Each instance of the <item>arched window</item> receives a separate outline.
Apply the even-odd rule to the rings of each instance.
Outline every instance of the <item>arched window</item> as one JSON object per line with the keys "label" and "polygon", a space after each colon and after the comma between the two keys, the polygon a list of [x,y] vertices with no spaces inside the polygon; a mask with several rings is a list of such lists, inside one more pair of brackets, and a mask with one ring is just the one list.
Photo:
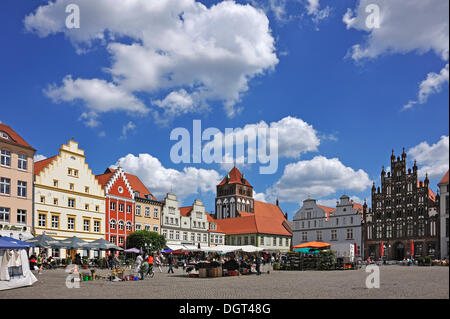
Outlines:
{"label": "arched window", "polygon": [[126,227],[127,231],[131,231],[132,229],[132,225],[130,221],[129,220],[126,224]]}
{"label": "arched window", "polygon": [[118,223],[118,228],[119,230],[123,230],[124,228],[124,223],[121,219]]}
{"label": "arched window", "polygon": [[116,222],[113,218],[110,222],[110,228],[112,229],[116,229]]}

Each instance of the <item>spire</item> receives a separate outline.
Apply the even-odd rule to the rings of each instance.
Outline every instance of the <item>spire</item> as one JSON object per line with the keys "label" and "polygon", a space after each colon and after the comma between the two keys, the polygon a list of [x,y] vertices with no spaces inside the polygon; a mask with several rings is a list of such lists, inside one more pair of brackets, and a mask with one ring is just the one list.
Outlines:
{"label": "spire", "polygon": [[395,161],[395,158],[394,149],[392,149],[391,161]]}
{"label": "spire", "polygon": [[403,160],[406,159],[407,155],[405,151],[405,149],[403,146],[402,158]]}
{"label": "spire", "polygon": [[385,176],[385,168],[383,164],[382,169],[381,175],[384,176]]}
{"label": "spire", "polygon": [[417,162],[418,161],[414,160],[413,172],[417,172],[417,168],[418,170],[417,166]]}

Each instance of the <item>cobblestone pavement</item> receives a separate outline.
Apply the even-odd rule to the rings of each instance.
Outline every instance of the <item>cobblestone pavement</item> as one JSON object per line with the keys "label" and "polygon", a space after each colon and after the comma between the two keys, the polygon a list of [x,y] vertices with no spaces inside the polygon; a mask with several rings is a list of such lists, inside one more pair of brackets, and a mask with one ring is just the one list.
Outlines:
{"label": "cobblestone pavement", "polygon": [[[65,284],[67,273],[63,270],[48,270],[37,276],[38,280],[32,287],[26,287],[5,291],[0,291],[0,299],[23,298],[83,298],[107,299],[111,298],[182,299],[236,299],[246,299],[250,298],[265,299],[346,298],[449,298],[449,267],[426,267],[382,266],[380,270],[380,289],[366,289],[365,284],[368,274],[364,269],[341,271],[279,271],[267,273],[260,276],[253,275],[234,277],[208,278],[189,278],[184,274],[182,269],[175,269],[175,274],[167,274],[167,269],[162,273],[157,272],[154,278],[148,278],[143,281],[113,282],[102,280],[81,282],[80,288],[68,289]],[[99,274],[107,274],[103,269]]]}

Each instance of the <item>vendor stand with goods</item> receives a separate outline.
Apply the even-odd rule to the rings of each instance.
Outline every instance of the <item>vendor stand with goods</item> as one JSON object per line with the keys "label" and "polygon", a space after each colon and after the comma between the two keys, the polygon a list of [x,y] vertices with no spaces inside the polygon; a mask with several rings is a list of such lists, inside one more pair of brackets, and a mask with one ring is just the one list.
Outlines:
{"label": "vendor stand with goods", "polygon": [[29,267],[29,262],[27,254],[27,250],[35,245],[8,237],[0,237],[0,290],[4,290],[27,286],[30,286],[37,281],[36,277],[34,276]]}

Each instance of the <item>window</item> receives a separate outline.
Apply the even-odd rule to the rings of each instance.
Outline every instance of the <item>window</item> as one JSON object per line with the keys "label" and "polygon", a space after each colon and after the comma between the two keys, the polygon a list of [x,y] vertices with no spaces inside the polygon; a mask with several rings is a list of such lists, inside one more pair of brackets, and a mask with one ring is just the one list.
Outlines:
{"label": "window", "polygon": [[159,231],[159,227],[157,225],[153,225],[153,232],[154,232],[158,233]]}
{"label": "window", "polygon": [[58,187],[58,180],[53,180],[53,183],[54,187]]}
{"label": "window", "polygon": [[195,234],[193,233],[192,232],[190,238],[191,236],[191,241],[194,242],[195,240]]}
{"label": "window", "polygon": [[[38,226],[41,227],[46,227],[46,217],[48,217],[44,214],[39,214],[38,219]],[[0,215],[1,213],[1,207],[0,209]]]}
{"label": "window", "polygon": [[27,183],[23,181],[18,181],[18,196],[21,197],[26,197],[27,195]]}
{"label": "window", "polygon": [[407,236],[413,236],[413,225],[412,223],[408,223],[407,226]]}
{"label": "window", "polygon": [[171,207],[169,207],[169,213],[171,214],[175,214],[175,208]]}
{"label": "window", "polygon": [[151,215],[150,211],[150,207],[145,207],[145,217],[150,217]]}
{"label": "window", "polygon": [[159,209],[155,207],[153,210],[153,216],[154,218],[158,218],[159,214]]}
{"label": "window", "polygon": [[140,205],[136,205],[135,212],[136,215],[139,216],[141,215],[141,206]]}
{"label": "window", "polygon": [[1,150],[1,157],[0,164],[4,166],[11,166],[11,153],[9,151],[5,150]]}
{"label": "window", "polygon": [[202,213],[200,212],[196,212],[196,216],[199,220],[200,219],[202,218]]}
{"label": "window", "polygon": [[175,235],[175,239],[178,240],[180,239],[180,235],[179,231],[176,231]]}
{"label": "window", "polygon": [[90,220],[85,219],[83,223],[83,230],[86,232],[90,232]]}
{"label": "window", "polygon": [[166,239],[167,237],[167,230],[165,229],[163,229],[163,235]]}
{"label": "window", "polygon": [[423,220],[419,220],[418,227],[418,234],[416,235],[420,236],[424,236],[425,234],[425,229],[424,222]]}
{"label": "window", "polygon": [[127,205],[127,209],[126,207],[127,213],[131,213],[132,211],[132,206],[131,205]]}
{"label": "window", "polygon": [[169,223],[169,219],[166,215],[165,219],[165,223],[168,224]]}
{"label": "window", "polygon": [[0,178],[0,194],[5,194],[9,195],[10,193],[10,188],[11,180],[8,178],[2,178],[4,177]]}
{"label": "window", "polygon": [[[376,226],[376,237],[377,239],[381,239],[382,237],[382,226]],[[348,232],[347,235],[348,237]]]}
{"label": "window", "polygon": [[174,219],[172,216],[170,219],[170,224],[174,224]]}
{"label": "window", "polygon": [[116,237],[114,236],[110,236],[110,242],[114,244],[116,244]]}
{"label": "window", "polygon": [[169,231],[169,239],[173,240],[174,236],[174,232],[173,231]]}
{"label": "window", "polygon": [[59,258],[60,256],[60,249],[58,248],[52,248],[52,257]]}
{"label": "window", "polygon": [[85,193],[89,193],[89,187],[85,187]]}
{"label": "window", "polygon": [[41,203],[45,203],[45,196],[40,196],[40,201]]}
{"label": "window", "polygon": [[26,224],[26,210],[18,209],[17,212],[17,223],[24,224]]}
{"label": "window", "polygon": [[5,222],[9,222],[10,210],[9,208],[1,207],[0,208],[0,221]]}
{"label": "window", "polygon": [[186,241],[188,240],[188,236],[187,232],[183,232],[183,240]]}
{"label": "window", "polygon": [[75,220],[75,218],[73,217],[68,217],[68,230],[74,230]]}
{"label": "window", "polygon": [[119,245],[123,245],[124,243],[124,237],[119,237]]}
{"label": "window", "polygon": [[99,212],[99,207],[100,206],[96,205],[95,210],[97,212]]}
{"label": "window", "polygon": [[70,190],[74,190],[74,185],[75,184],[71,183],[69,185]]}
{"label": "window", "polygon": [[201,234],[197,234],[197,242],[200,242],[201,240]]}
{"label": "window", "polygon": [[316,231],[317,241],[322,241],[322,231]]}
{"label": "window", "polygon": [[135,224],[135,229],[136,231],[140,231],[142,229],[142,225],[140,224]]}
{"label": "window", "polygon": [[59,228],[59,216],[53,215],[52,216],[52,228]]}
{"label": "window", "polygon": [[388,238],[392,238],[392,225],[387,225],[386,228],[386,237]]}
{"label": "window", "polygon": [[124,204],[120,203],[119,204],[119,212],[123,212],[124,210]]}
{"label": "window", "polygon": [[248,245],[248,238],[246,235],[244,238],[244,245]]}
{"label": "window", "polygon": [[71,198],[69,198],[68,201],[68,207],[70,207],[74,208],[75,206],[75,199]]}
{"label": "window", "polygon": [[302,232],[302,241],[306,242],[307,240],[307,232]]}
{"label": "window", "polygon": [[115,211],[116,209],[116,203],[114,202],[110,202],[110,210]]}
{"label": "window", "polygon": [[178,225],[178,218],[175,218],[175,224]]}
{"label": "window", "polygon": [[110,228],[112,229],[116,229],[116,222],[113,218],[110,222]]}
{"label": "window", "polygon": [[53,202],[56,207],[58,204],[58,199],[56,198],[54,198]]}
{"label": "window", "polygon": [[128,221],[126,224],[126,227],[127,231],[131,231],[132,230],[132,226],[131,222]]}
{"label": "window", "polygon": [[89,210],[89,204],[85,204],[85,210]]}
{"label": "window", "polygon": [[335,230],[331,230],[331,240],[336,241],[337,239],[337,230],[333,229]]}
{"label": "window", "polygon": [[23,170],[27,170],[27,156],[23,154],[19,154],[18,157],[18,168]]}
{"label": "window", "polygon": [[353,230],[354,229],[351,228],[347,229],[347,239],[353,239]]}
{"label": "window", "polygon": [[118,223],[118,228],[119,230],[123,230],[124,228],[124,223],[121,219]]}

